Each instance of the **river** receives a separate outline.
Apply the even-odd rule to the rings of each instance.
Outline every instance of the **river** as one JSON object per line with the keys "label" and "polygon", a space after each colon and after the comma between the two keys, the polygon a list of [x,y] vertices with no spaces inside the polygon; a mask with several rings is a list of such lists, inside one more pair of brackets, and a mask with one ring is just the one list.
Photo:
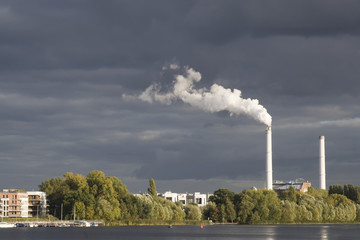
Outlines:
{"label": "river", "polygon": [[84,239],[93,240],[116,240],[120,239],[139,240],[150,239],[163,240],[213,240],[217,239],[234,240],[244,239],[251,240],[277,240],[318,239],[323,240],[342,239],[359,239],[360,233],[360,225],[213,225],[202,228],[199,226],[173,226],[171,229],[166,226],[137,226],[115,227],[81,228],[26,228],[0,229],[0,239],[27,240],[80,240]]}

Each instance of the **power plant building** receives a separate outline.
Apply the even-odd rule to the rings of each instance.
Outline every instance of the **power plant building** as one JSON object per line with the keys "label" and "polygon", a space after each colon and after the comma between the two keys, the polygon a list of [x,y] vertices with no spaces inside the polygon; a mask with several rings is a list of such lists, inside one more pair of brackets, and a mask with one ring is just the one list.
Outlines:
{"label": "power plant building", "polygon": [[279,194],[282,192],[290,189],[290,187],[293,187],[295,190],[300,192],[303,193],[307,192],[310,187],[311,187],[311,183],[302,179],[297,179],[294,181],[290,181],[286,182],[277,180],[273,183],[273,190]]}

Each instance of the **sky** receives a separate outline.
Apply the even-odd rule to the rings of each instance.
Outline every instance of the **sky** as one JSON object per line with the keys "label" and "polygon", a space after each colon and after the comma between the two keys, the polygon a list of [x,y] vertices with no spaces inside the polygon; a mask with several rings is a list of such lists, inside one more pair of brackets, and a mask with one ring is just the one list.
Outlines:
{"label": "sky", "polygon": [[92,170],[101,170],[108,176],[116,176],[134,193],[146,191],[150,177],[155,179],[158,192],[212,192],[219,188],[228,188],[235,192],[255,186],[261,188],[265,187],[266,125],[243,114],[231,114],[226,110],[210,113],[177,98],[166,104],[156,101],[143,101],[138,98],[149,86],[156,85],[161,95],[171,92],[177,76],[185,76],[187,68],[201,74],[201,80],[194,83],[194,88],[208,91],[214,83],[228,89],[240,89],[243,99],[257,99],[272,117],[273,147],[273,179],[286,181],[302,178],[311,182],[314,187],[319,187],[319,136],[326,136],[326,184],[360,184],[360,94],[360,2],[348,0],[339,1],[285,0],[250,1],[212,0],[135,0],[122,1],[66,0],[58,1],[36,0],[1,0],[0,7],[0,188],[38,189],[38,185],[47,178],[60,177],[69,172],[86,175]]}

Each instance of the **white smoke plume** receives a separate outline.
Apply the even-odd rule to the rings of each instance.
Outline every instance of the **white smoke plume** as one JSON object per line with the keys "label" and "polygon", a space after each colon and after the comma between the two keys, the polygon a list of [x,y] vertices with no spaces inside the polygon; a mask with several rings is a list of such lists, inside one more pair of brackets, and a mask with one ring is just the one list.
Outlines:
{"label": "white smoke plume", "polygon": [[[227,110],[231,115],[245,115],[269,126],[271,126],[272,118],[265,108],[261,104],[260,106],[258,99],[242,98],[240,89],[227,89],[217,84],[213,84],[209,90],[205,88],[197,89],[194,88],[194,83],[201,81],[201,74],[193,69],[185,66],[185,73],[182,75],[175,75],[175,79],[172,91],[165,93],[160,92],[161,88],[158,84],[152,84],[142,93],[137,97],[141,100],[151,103],[155,101],[164,104],[170,105],[174,100],[179,99],[186,103],[205,111],[212,113]],[[131,97],[123,94],[124,98],[130,99]],[[178,67],[171,66],[171,69],[178,69]]]}

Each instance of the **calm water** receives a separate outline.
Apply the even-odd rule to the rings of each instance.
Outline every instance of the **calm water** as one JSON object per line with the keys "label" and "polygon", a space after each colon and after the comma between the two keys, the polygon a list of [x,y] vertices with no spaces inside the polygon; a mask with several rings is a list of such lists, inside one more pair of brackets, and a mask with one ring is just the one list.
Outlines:
{"label": "calm water", "polygon": [[318,239],[322,240],[341,239],[360,239],[360,225],[304,225],[248,226],[230,225],[228,226],[214,225],[212,226],[206,226],[202,229],[198,226],[174,226],[170,229],[165,226],[142,226],[120,227],[86,228],[28,228],[0,229],[0,233],[1,239],[26,240],[76,240],[87,239],[102,240],[125,239],[134,240],[153,239],[162,240],[160,239],[179,240],[185,239],[190,240],[204,240],[213,239],[237,240],[241,239],[256,240],[275,240]]}

